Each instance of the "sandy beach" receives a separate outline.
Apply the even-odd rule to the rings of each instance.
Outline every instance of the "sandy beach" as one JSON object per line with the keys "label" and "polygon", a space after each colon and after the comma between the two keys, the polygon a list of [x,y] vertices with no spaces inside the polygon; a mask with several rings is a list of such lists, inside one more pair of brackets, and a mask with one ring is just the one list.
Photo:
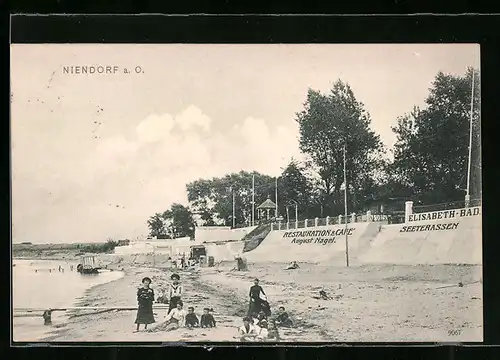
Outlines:
{"label": "sandy beach", "polygon": [[[280,305],[285,306],[294,321],[294,327],[290,329],[280,329],[281,342],[373,342],[386,341],[465,342],[482,341],[483,331],[481,268],[477,266],[436,265],[432,266],[397,266],[385,265],[353,267],[349,268],[300,264],[300,270],[283,270],[284,265],[275,263],[262,265],[250,264],[249,271],[243,272],[232,271],[233,263],[227,263],[211,268],[202,268],[192,271],[179,271],[185,289],[183,299],[185,306],[194,306],[199,315],[204,307],[211,307],[218,326],[214,329],[181,329],[169,332],[134,332],[135,311],[115,311],[91,314],[90,311],[72,314],[68,323],[55,329],[44,341],[56,342],[75,341],[123,341],[182,342],[233,341],[247,308],[248,290],[254,277],[259,277],[274,312]],[[79,306],[126,306],[135,305],[136,290],[143,276],[150,276],[153,281],[152,285],[156,292],[168,282],[172,271],[165,269],[138,267],[125,267],[125,276],[117,280],[91,288],[80,300]],[[331,300],[313,299],[322,288],[331,296]],[[156,322],[161,322],[167,311],[158,309],[155,313]]]}

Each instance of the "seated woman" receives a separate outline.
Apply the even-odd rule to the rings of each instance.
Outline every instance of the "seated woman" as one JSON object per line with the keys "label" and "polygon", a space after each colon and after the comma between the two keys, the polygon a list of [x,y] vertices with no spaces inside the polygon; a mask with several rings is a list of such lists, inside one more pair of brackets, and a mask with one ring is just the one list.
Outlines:
{"label": "seated woman", "polygon": [[244,318],[243,319],[243,326],[241,326],[238,330],[239,335],[238,337],[242,342],[251,341],[255,339],[258,335],[258,328],[252,323],[252,319],[250,317],[246,317]]}
{"label": "seated woman", "polygon": [[148,330],[149,332],[158,331],[169,331],[177,329],[185,326],[186,313],[183,309],[183,304],[180,300],[175,307],[177,308],[172,309],[167,315],[164,322],[153,328]]}

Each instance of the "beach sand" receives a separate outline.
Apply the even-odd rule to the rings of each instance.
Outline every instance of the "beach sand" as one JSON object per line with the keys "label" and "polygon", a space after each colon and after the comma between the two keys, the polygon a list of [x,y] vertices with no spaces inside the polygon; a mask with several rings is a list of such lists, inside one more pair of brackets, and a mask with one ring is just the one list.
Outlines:
{"label": "beach sand", "polygon": [[[249,271],[243,272],[232,271],[233,263],[227,263],[211,268],[201,268],[195,271],[180,271],[184,292],[183,300],[185,307],[194,306],[198,315],[204,307],[212,307],[217,324],[216,329],[180,329],[169,332],[134,332],[135,311],[116,311],[72,317],[66,325],[54,330],[51,335],[41,341],[90,341],[94,342],[125,341],[180,342],[235,341],[234,337],[248,308],[248,291],[254,277],[259,278],[274,312],[282,305],[286,307],[295,325],[293,329],[280,329],[281,342],[355,342],[405,341],[446,342],[482,341],[483,329],[481,267],[449,265],[403,266],[382,265],[353,267],[349,268],[303,264],[296,270],[283,270],[285,264],[249,264]],[[123,278],[91,288],[80,301],[82,306],[125,306],[136,305],[136,288],[144,275],[153,279],[152,287],[156,290],[168,282],[172,271],[142,267],[127,267]],[[313,299],[322,287],[331,296],[331,300]],[[155,317],[159,323],[164,317],[167,310],[157,310]]]}

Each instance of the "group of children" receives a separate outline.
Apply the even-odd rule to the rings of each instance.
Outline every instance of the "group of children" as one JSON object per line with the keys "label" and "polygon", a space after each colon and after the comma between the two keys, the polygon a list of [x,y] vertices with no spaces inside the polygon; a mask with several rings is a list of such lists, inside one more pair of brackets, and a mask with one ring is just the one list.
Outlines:
{"label": "group of children", "polygon": [[243,325],[238,330],[239,334],[237,338],[244,342],[251,341],[279,341],[280,339],[278,329],[280,327],[292,327],[292,322],[288,314],[283,306],[280,305],[278,315],[274,318],[269,318],[264,311],[260,311],[256,316],[247,316],[243,318]]}
{"label": "group of children", "polygon": [[[208,308],[204,308],[200,320],[195,313],[194,307],[190,306],[187,312],[183,309],[182,295],[183,289],[179,282],[181,277],[177,274],[173,274],[171,278],[173,282],[169,286],[166,296],[162,299],[164,303],[168,298],[169,308],[164,322],[152,329],[148,329],[148,325],[155,323],[153,308],[153,304],[155,300],[154,290],[150,287],[152,280],[148,277],[142,278],[142,285],[137,292],[138,309],[135,323],[137,324],[136,332],[139,331],[140,325],[144,325],[144,329],[148,331],[156,331],[161,330],[168,331],[177,329],[183,327],[190,329],[197,328],[211,328],[216,327],[216,321],[211,313],[212,309]],[[238,328],[238,338],[242,341],[279,341],[278,327],[292,327],[292,322],[283,306],[280,307],[277,316],[271,318],[270,308],[262,305],[268,304],[263,290],[259,285],[258,279],[254,279],[254,284],[250,290],[250,304],[248,316],[243,318],[243,325]]]}
{"label": "group of children", "polygon": [[164,323],[154,329],[148,329],[148,325],[155,323],[153,308],[153,304],[155,301],[155,295],[153,290],[150,286],[152,281],[149,277],[142,278],[142,284],[137,293],[138,309],[135,323],[137,326],[136,331],[139,331],[140,325],[143,324],[145,330],[156,330],[161,329],[167,331],[176,329],[180,327],[193,328],[197,327],[206,328],[211,328],[216,326],[215,320],[209,308],[205,308],[200,320],[194,312],[194,307],[189,307],[187,314],[183,308],[182,295],[183,289],[180,283],[180,276],[174,273],[171,277],[172,281],[164,298],[168,299],[169,307]]}

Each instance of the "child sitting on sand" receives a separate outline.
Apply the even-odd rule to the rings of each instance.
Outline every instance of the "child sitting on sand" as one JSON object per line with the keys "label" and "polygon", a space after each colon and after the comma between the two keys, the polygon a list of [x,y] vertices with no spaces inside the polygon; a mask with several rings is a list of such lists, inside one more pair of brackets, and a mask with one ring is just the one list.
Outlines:
{"label": "child sitting on sand", "polygon": [[201,317],[201,327],[204,328],[209,328],[216,327],[216,322],[212,314],[210,314],[211,309],[207,308],[204,308],[204,312]]}
{"label": "child sitting on sand", "polygon": [[265,311],[260,311],[257,315],[253,320],[254,320],[254,325],[258,326],[260,327],[262,322],[266,322],[267,324],[267,317],[264,312]]}
{"label": "child sitting on sand", "polygon": [[267,341],[269,333],[268,332],[268,324],[267,320],[264,319],[260,321],[258,326],[256,327],[257,329],[257,334],[256,339],[260,341]]}
{"label": "child sitting on sand", "polygon": [[281,306],[280,305],[278,315],[276,319],[276,324],[277,326],[286,327],[291,327],[292,325],[292,321],[289,317],[288,313],[285,311],[285,307]]}
{"label": "child sitting on sand", "polygon": [[195,313],[194,312],[194,308],[192,307],[188,307],[188,312],[185,318],[185,324],[187,328],[190,328],[199,327],[199,321]]}
{"label": "child sitting on sand", "polygon": [[280,340],[279,332],[276,326],[276,324],[274,320],[270,320],[269,322],[268,335],[268,339],[271,341],[279,342]]}
{"label": "child sitting on sand", "polygon": [[155,322],[152,305],[154,301],[154,291],[150,288],[151,280],[148,276],[142,279],[142,287],[139,288],[137,293],[138,309],[136,318],[135,322],[137,325],[136,332],[139,331],[140,323],[145,325],[144,329],[147,329],[148,324],[151,324]]}
{"label": "child sitting on sand", "polygon": [[239,337],[240,341],[244,342],[253,340],[257,337],[258,333],[256,326],[252,323],[252,319],[250,317],[246,317],[244,318],[243,319],[243,326],[242,326],[238,329]]}

